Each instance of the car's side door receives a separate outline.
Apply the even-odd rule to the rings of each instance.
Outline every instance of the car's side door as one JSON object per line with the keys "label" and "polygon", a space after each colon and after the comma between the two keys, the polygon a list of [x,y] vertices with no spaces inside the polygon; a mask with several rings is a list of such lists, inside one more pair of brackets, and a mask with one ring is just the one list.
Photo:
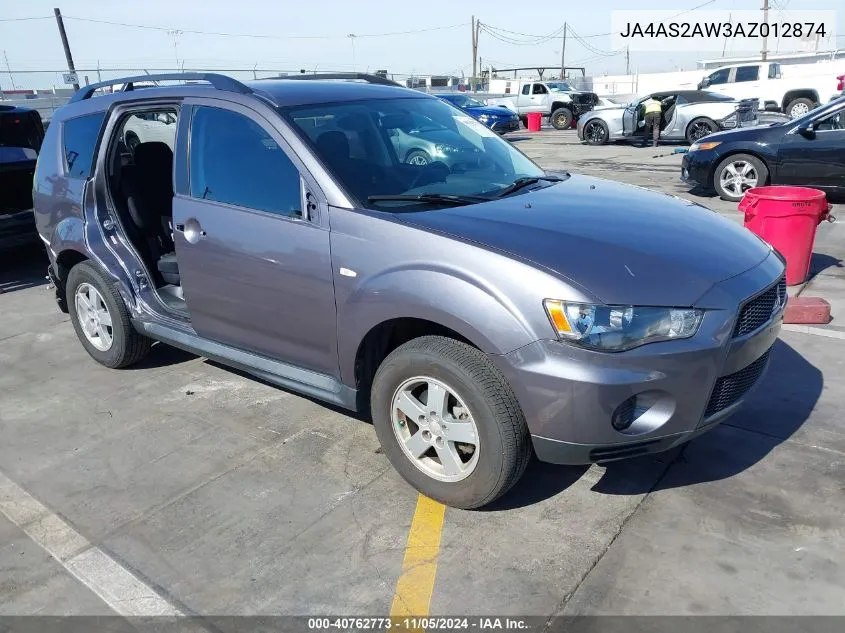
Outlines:
{"label": "car's side door", "polygon": [[215,100],[189,100],[190,126],[184,133],[189,138],[177,160],[177,188],[173,208],[176,251],[184,294],[193,328],[200,336],[309,370],[332,375],[337,375],[336,314],[330,253],[328,219],[323,195],[278,128],[256,111],[237,104]]}
{"label": "car's side door", "polygon": [[778,163],[776,175],[773,181],[777,184],[792,184],[816,187],[834,194],[845,194],[845,103],[839,107],[810,120],[806,125],[796,127],[784,135],[778,150]]}
{"label": "car's side door", "polygon": [[732,69],[730,68],[722,68],[708,75],[705,80],[700,85],[700,89],[706,89],[713,92],[723,93],[727,93]]}
{"label": "car's side door", "polygon": [[740,99],[752,98],[759,96],[759,91],[761,83],[759,74],[761,69],[760,63],[752,65],[741,66],[734,69],[732,81],[735,85],[732,90],[731,94]]}

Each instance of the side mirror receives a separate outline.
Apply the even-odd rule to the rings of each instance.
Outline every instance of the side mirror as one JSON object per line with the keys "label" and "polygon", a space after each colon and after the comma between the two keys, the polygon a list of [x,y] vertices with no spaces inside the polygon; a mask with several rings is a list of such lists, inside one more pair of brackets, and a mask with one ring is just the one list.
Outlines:
{"label": "side mirror", "polygon": [[708,78],[703,78],[699,83],[697,87],[698,90],[702,90],[710,85],[710,82]]}
{"label": "side mirror", "polygon": [[803,125],[796,129],[797,133],[808,139],[812,139],[816,137],[816,133],[814,127],[811,125]]}

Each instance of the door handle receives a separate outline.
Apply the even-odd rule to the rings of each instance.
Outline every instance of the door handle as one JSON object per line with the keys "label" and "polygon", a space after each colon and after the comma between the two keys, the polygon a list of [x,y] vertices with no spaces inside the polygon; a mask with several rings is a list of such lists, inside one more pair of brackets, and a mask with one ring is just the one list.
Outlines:
{"label": "door handle", "polygon": [[187,220],[184,224],[176,224],[175,229],[184,234],[186,241],[192,244],[196,244],[200,239],[205,238],[207,234],[197,219],[192,217]]}

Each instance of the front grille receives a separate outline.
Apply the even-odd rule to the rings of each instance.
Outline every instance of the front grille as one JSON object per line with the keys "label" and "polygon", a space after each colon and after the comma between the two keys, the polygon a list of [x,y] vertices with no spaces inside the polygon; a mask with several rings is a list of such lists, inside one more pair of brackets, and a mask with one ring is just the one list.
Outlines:
{"label": "front grille", "polygon": [[782,277],[778,282],[743,305],[740,311],[733,333],[734,338],[747,334],[756,330],[772,319],[774,312],[785,304],[787,295],[785,279]]}
{"label": "front grille", "polygon": [[769,349],[765,354],[744,368],[734,373],[717,379],[707,405],[704,416],[706,418],[715,414],[734,404],[745,395],[758,380],[766,367],[770,353]]}

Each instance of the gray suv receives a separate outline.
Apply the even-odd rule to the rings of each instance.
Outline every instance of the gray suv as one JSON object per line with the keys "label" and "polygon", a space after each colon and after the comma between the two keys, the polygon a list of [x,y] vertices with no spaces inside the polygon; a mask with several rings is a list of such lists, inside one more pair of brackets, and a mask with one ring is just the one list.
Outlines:
{"label": "gray suv", "polygon": [[[424,494],[456,507],[475,508],[491,503],[518,481],[531,457],[562,464],[605,462],[672,448],[712,428],[734,412],[763,372],[780,327],[786,297],[783,259],[751,233],[699,205],[661,194],[588,177],[546,173],[499,136],[457,109],[437,99],[372,76],[329,76],[319,80],[260,80],[244,83],[211,73],[121,79],[122,91],[104,94],[103,85],[86,86],[54,116],[36,165],[35,213],[61,309],[67,311],[85,351],[104,366],[119,368],[138,362],[156,340],[195,352],[295,391],[371,416],[384,453],[404,478]],[[410,164],[397,152],[390,132],[421,116],[475,148],[473,161]],[[172,139],[125,144],[125,126],[136,117],[171,120]],[[140,80],[177,84],[132,89]]]}

